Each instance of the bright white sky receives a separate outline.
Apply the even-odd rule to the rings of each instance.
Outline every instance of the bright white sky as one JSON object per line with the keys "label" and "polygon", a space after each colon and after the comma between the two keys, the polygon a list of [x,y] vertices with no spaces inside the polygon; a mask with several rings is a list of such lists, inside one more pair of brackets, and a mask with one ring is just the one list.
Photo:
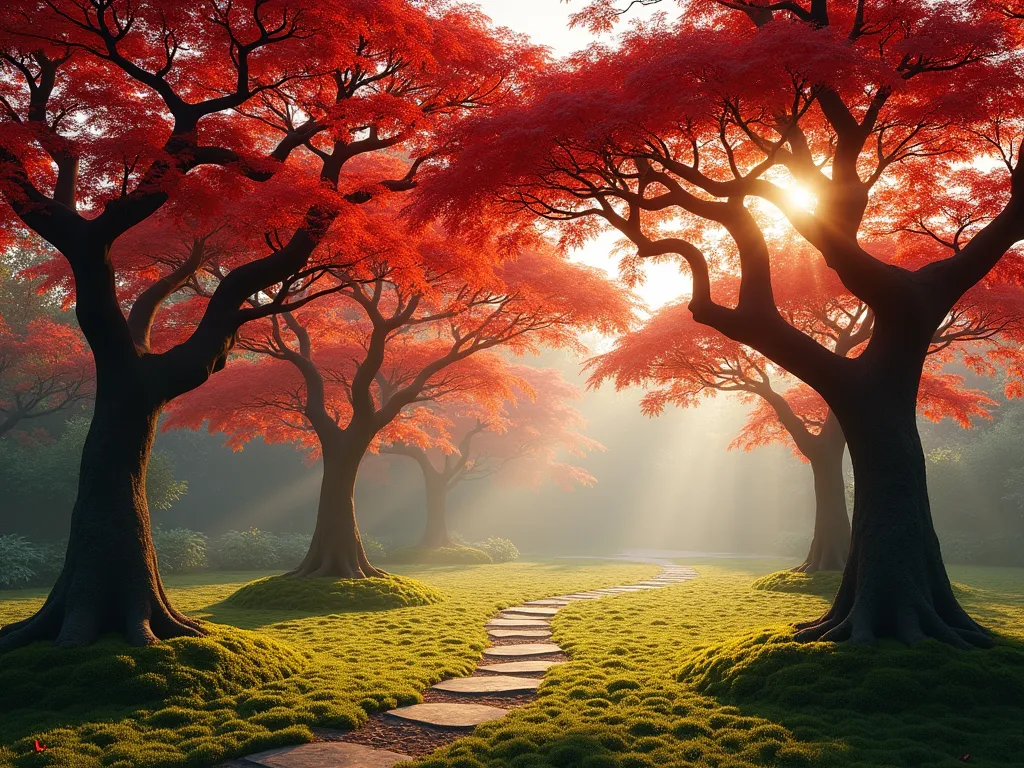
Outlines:
{"label": "bright white sky", "polygon": [[[569,29],[568,17],[583,6],[585,0],[572,0],[567,3],[562,0],[475,0],[485,13],[497,24],[528,35],[533,41],[549,47],[555,56],[564,56],[586,46],[596,38],[584,29]],[[647,281],[636,289],[642,299],[653,309],[680,296],[688,290],[688,278],[672,263],[647,266]],[[609,254],[618,238],[616,234],[610,233],[592,241],[574,256],[582,262],[603,268],[616,275],[618,258]],[[645,8],[638,4],[631,9],[629,18],[642,18],[660,10],[670,10],[670,3],[660,3]],[[624,0],[623,7],[629,3]]]}

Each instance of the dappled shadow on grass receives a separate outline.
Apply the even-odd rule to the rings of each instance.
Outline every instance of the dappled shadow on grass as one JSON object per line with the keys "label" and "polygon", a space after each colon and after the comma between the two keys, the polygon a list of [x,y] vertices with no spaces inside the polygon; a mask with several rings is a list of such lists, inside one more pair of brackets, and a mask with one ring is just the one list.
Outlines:
{"label": "dappled shadow on grass", "polygon": [[798,740],[809,742],[840,741],[848,750],[843,766],[954,766],[967,754],[971,763],[1013,765],[1024,751],[1024,643],[1000,636],[994,649],[962,651],[930,639],[910,648],[889,640],[870,647],[824,643],[799,644],[793,641],[792,630],[751,633],[734,640],[696,650],[678,672],[678,679],[748,715],[765,718],[788,728]]}

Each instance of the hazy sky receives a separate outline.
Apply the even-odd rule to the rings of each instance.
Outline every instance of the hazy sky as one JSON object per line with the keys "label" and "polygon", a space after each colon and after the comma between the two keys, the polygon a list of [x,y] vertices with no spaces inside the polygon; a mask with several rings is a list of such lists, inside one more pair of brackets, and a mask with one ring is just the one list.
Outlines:
{"label": "hazy sky", "polygon": [[[596,38],[584,29],[570,29],[568,25],[569,16],[581,8],[586,0],[572,0],[567,3],[562,0],[476,0],[496,24],[524,33],[536,42],[549,47],[555,56],[564,56],[588,45]],[[647,281],[636,291],[652,309],[678,297],[687,289],[688,281],[674,264],[649,265]],[[610,233],[593,241],[575,255],[580,261],[606,269],[616,275],[618,258],[608,255],[618,240],[617,234]],[[651,15],[656,10],[670,10],[671,4],[666,2],[647,7],[636,5],[631,9],[629,18],[640,18]]]}

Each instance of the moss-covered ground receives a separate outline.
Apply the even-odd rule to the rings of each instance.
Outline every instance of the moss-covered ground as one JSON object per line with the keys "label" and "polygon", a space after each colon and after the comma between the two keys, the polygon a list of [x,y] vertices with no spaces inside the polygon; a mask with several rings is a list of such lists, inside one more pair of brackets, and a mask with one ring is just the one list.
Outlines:
{"label": "moss-covered ground", "polygon": [[[201,574],[167,579],[171,600],[186,613],[223,625],[203,640],[176,640],[154,648],[131,649],[112,637],[86,649],[67,651],[43,644],[0,656],[0,768],[50,766],[66,768],[175,768],[213,765],[221,760],[281,744],[298,743],[313,738],[309,727],[354,728],[372,713],[421,700],[420,691],[440,679],[472,672],[487,641],[484,622],[498,610],[530,599],[641,580],[658,571],[653,565],[572,562],[551,564],[521,563],[455,568],[408,568],[402,573],[424,583],[443,599],[432,604],[388,610],[311,612],[241,608],[226,599],[246,584],[267,574]],[[44,592],[0,592],[0,625],[28,616],[42,604]],[[48,748],[35,753],[35,739]]]}
{"label": "moss-covered ground", "polygon": [[301,578],[274,576],[256,580],[244,586],[225,600],[230,607],[252,609],[265,609],[310,612],[370,611],[426,605],[442,602],[444,598],[440,591],[414,579],[390,574],[385,577],[361,579]]}
{"label": "moss-covered ground", "polygon": [[841,580],[841,573],[832,571],[807,573],[788,570],[780,570],[766,575],[756,580],[752,585],[752,589],[765,591],[817,595],[823,598],[831,599],[838,591]]}
{"label": "moss-covered ground", "polygon": [[[786,768],[1021,766],[1024,757],[1024,570],[953,567],[960,598],[971,613],[997,633],[995,650],[960,652],[929,641],[912,650],[885,642],[874,648],[794,644],[786,622],[814,616],[827,608],[828,576],[776,575],[753,588],[756,581],[785,565],[779,561],[696,562],[701,578],[661,590],[626,594],[569,606],[553,620],[555,639],[573,659],[547,673],[536,702],[424,759],[422,768]],[[254,576],[207,574],[173,580],[172,597],[187,612],[251,632],[221,629],[203,641],[176,641],[156,650],[100,647],[72,652],[29,648],[35,667],[20,676],[0,656],[0,740],[0,766],[139,766],[210,766],[225,757],[310,738],[309,726],[351,727],[382,708],[419,700],[419,691],[441,677],[469,673],[486,641],[482,623],[496,610],[524,599],[646,578],[656,567],[572,562],[565,565],[521,563],[460,568],[402,569],[443,595],[440,604],[370,612],[310,613],[241,609],[223,601]],[[41,597],[0,593],[0,623],[19,618],[38,606]],[[50,747],[40,755],[30,752],[35,737]]]}
{"label": "moss-covered ground", "polygon": [[813,617],[826,609],[824,577],[813,577],[817,587],[803,592],[752,588],[757,578],[781,563],[721,561],[699,565],[700,578],[679,586],[572,605],[554,618],[554,638],[574,659],[548,672],[537,701],[424,760],[420,768],[637,768],[867,767],[946,768],[963,765],[1017,767],[1024,762],[1024,570],[953,568],[950,576],[961,584],[960,596],[967,609],[997,633],[998,647],[989,651],[958,651],[930,641],[912,649],[884,642],[875,648],[793,644],[787,620]]}

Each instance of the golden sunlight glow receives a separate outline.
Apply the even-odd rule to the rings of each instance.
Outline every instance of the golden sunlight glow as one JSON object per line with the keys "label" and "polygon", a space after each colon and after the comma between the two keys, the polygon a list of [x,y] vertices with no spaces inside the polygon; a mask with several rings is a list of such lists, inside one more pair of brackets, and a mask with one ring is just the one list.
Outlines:
{"label": "golden sunlight glow", "polygon": [[805,188],[799,185],[794,185],[786,188],[786,194],[791,204],[805,211],[812,211],[816,203],[816,198],[814,194]]}

